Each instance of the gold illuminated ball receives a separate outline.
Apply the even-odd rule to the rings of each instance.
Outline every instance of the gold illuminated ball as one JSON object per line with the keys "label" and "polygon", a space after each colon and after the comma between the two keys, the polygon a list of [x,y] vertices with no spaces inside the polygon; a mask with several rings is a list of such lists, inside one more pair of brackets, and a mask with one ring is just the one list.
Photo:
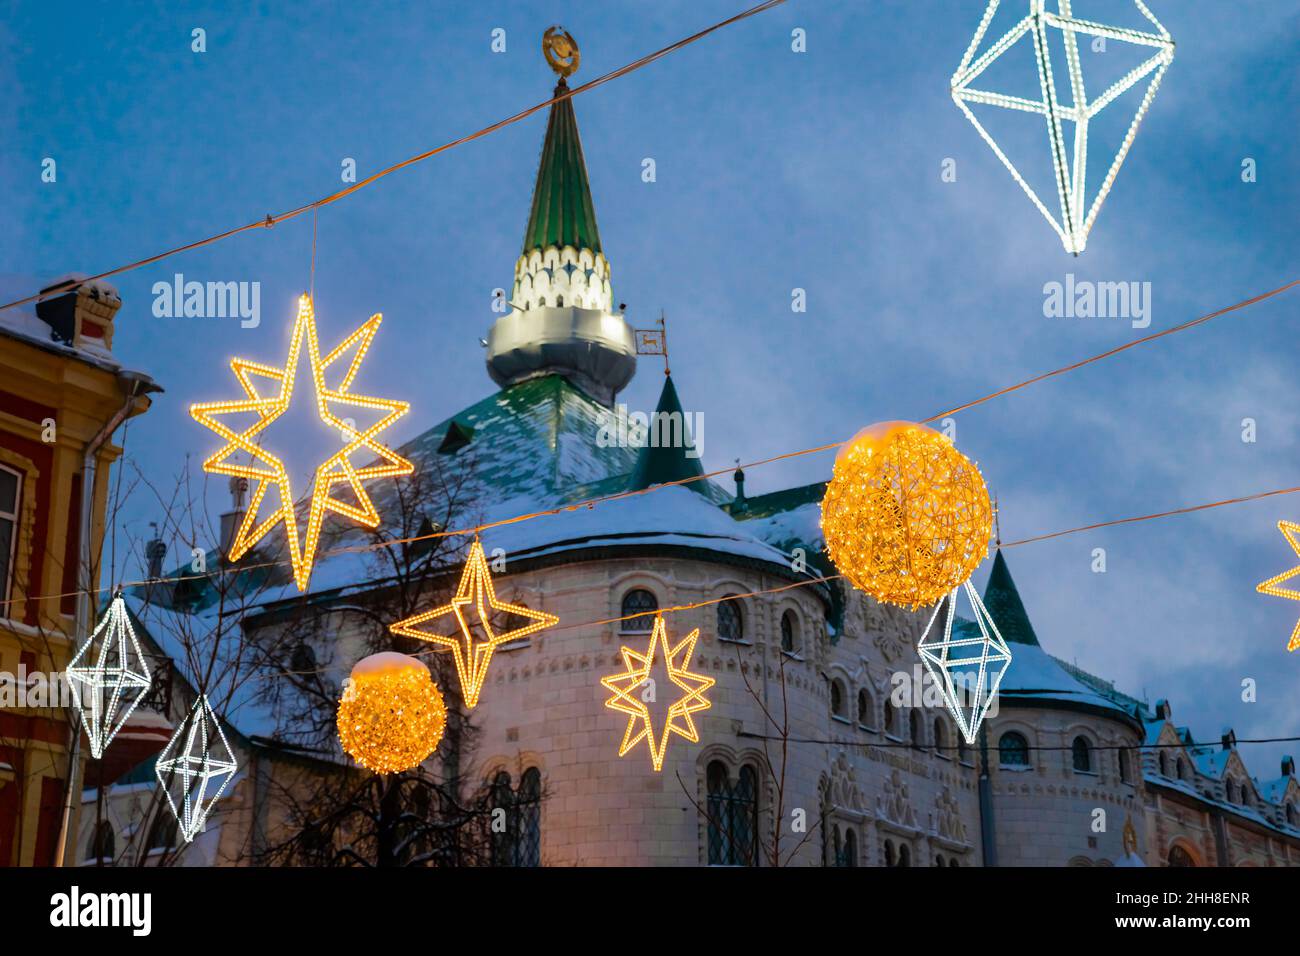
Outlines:
{"label": "gold illuminated ball", "polygon": [[822,527],[830,557],[840,572],[857,587],[880,601],[914,608],[935,603],[967,579],[987,554],[993,515],[986,485],[977,467],[954,447],[950,439],[924,426],[906,422],[887,422],[864,428],[839,454],[822,505]]}
{"label": "gold illuminated ball", "polygon": [[443,699],[426,666],[415,658],[395,653],[380,653],[362,660],[354,668],[339,705],[336,725],[343,749],[364,768],[383,774],[403,771],[419,766],[437,747],[445,730],[446,710]]}

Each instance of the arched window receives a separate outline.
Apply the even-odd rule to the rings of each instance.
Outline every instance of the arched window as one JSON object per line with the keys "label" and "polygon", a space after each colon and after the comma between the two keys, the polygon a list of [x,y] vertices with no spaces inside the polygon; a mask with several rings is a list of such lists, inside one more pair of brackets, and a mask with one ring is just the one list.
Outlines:
{"label": "arched window", "polygon": [[726,766],[720,761],[713,761],[706,768],[708,861],[710,865],[757,866],[756,844],[758,807],[757,802],[758,780],[756,771],[748,764],[741,767],[735,783],[731,782]]}
{"label": "arched window", "polygon": [[176,845],[177,831],[177,821],[169,812],[159,809],[150,830],[148,845],[149,851],[170,849]]}
{"label": "arched window", "polygon": [[897,866],[901,868],[911,867],[911,856],[909,844],[903,843],[899,845],[898,861]]}
{"label": "arched window", "polygon": [[1235,781],[1231,779],[1225,780],[1225,793],[1227,801],[1231,803],[1236,803],[1238,800]]}
{"label": "arched window", "polygon": [[999,741],[999,762],[1001,766],[1010,766],[1014,767],[1029,766],[1028,743],[1025,737],[1018,732],[1010,731],[1002,735]]}
{"label": "arched window", "polygon": [[[503,770],[496,773],[489,788],[490,808],[490,821],[504,820],[504,827],[492,827],[489,843],[490,865],[501,867],[532,867],[540,865],[540,818],[542,791],[540,770],[530,767],[523,773],[517,790],[513,788],[511,775]],[[504,811],[503,816],[496,811]]]}
{"label": "arched window", "polygon": [[945,867],[945,859],[942,854],[936,854],[934,862],[934,866],[939,867]]}
{"label": "arched window", "polygon": [[620,622],[620,630],[624,633],[648,633],[653,630],[655,615],[650,613],[658,610],[658,601],[653,593],[646,589],[639,588],[628,591],[624,596],[621,603],[620,617],[627,618],[633,615],[642,615]]}
{"label": "arched window", "polygon": [[956,868],[960,866],[958,859],[955,857],[951,857],[948,864],[949,868]]}
{"label": "arched window", "polygon": [[853,868],[857,866],[857,844],[855,831],[851,827],[847,827],[845,833],[844,838],[843,851],[838,865],[842,867]]}
{"label": "arched window", "polygon": [[1082,736],[1076,736],[1072,743],[1072,756],[1073,768],[1075,772],[1092,773],[1092,749],[1088,740]]}
{"label": "arched window", "polygon": [[859,689],[857,697],[857,719],[860,726],[868,727],[872,724],[871,715],[871,704],[869,695],[865,689]]}
{"label": "arched window", "polygon": [[786,610],[783,614],[780,621],[781,645],[782,652],[793,655],[798,652],[800,647],[798,623],[794,614],[791,610]]}
{"label": "arched window", "polygon": [[87,860],[93,862],[101,860],[111,861],[116,857],[115,846],[115,834],[112,824],[107,821],[101,821],[94,829],[90,843],[87,850]]}
{"label": "arched window", "polygon": [[960,732],[956,734],[956,741],[958,760],[964,763],[970,760],[968,746],[963,735]]}
{"label": "arched window", "polygon": [[884,843],[884,857],[886,867],[894,867],[896,862],[894,846],[891,840],[886,839]]}
{"label": "arched window", "polygon": [[919,710],[913,709],[909,714],[909,737],[911,745],[913,749],[922,749],[924,744],[923,731],[921,716]]}
{"label": "arched window", "polygon": [[1186,761],[1185,762],[1180,756],[1177,760],[1177,776],[1179,780],[1188,780],[1190,775],[1189,767]]}
{"label": "arched window", "polygon": [[1170,849],[1168,856],[1168,865],[1171,867],[1193,867],[1196,865],[1190,854],[1181,846],[1176,845]]}
{"label": "arched window", "polygon": [[933,745],[936,753],[947,756],[946,750],[947,746],[947,727],[942,717],[936,717],[933,723]]}
{"label": "arched window", "polygon": [[743,641],[743,621],[739,601],[733,596],[729,596],[717,605],[717,629],[718,637],[723,640],[736,641]]}
{"label": "arched window", "polygon": [[834,678],[830,684],[830,698],[832,715],[841,719],[847,719],[845,695],[842,682]]}
{"label": "arched window", "polygon": [[514,865],[514,850],[517,840],[516,821],[513,804],[513,793],[511,777],[506,771],[500,771],[495,776],[490,787],[490,811],[489,818],[494,824],[503,819],[505,826],[492,826],[489,847],[491,865],[501,867]]}
{"label": "arched window", "polygon": [[540,865],[541,779],[540,771],[536,768],[529,768],[522,776],[518,794],[518,810],[520,819],[519,832],[520,836],[517,865],[525,867],[536,867]]}
{"label": "arched window", "polygon": [[897,709],[893,704],[889,697],[886,697],[883,704],[884,732],[892,736],[897,736],[898,730],[898,720]]}
{"label": "arched window", "polygon": [[1121,782],[1128,783],[1130,779],[1129,755],[1127,750],[1119,750],[1117,754],[1119,777]]}
{"label": "arched window", "polygon": [[1159,772],[1161,776],[1170,777],[1169,770],[1168,757],[1166,752],[1162,750],[1158,756],[1158,762]]}

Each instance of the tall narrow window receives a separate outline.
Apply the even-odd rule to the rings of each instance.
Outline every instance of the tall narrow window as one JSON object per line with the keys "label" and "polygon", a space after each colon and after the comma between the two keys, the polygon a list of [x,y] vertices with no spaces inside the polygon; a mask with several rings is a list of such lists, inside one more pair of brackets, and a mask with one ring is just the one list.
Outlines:
{"label": "tall narrow window", "polygon": [[832,680],[830,686],[830,693],[831,711],[833,716],[843,719],[847,719],[845,696],[842,683],[837,680]]}
{"label": "tall narrow window", "polygon": [[1072,760],[1074,772],[1092,773],[1092,748],[1087,739],[1082,736],[1076,736],[1072,743]]}
{"label": "tall narrow window", "polygon": [[866,690],[864,689],[858,691],[857,700],[857,717],[859,725],[864,727],[868,727],[872,725],[871,712],[871,705],[870,698]]}
{"label": "tall narrow window", "polygon": [[845,835],[842,861],[840,865],[844,867],[852,868],[856,867],[858,863],[857,852],[857,843],[855,831],[851,827],[846,829]]}
{"label": "tall narrow window", "polygon": [[504,819],[504,827],[493,827],[490,835],[489,848],[491,865],[501,867],[531,867],[540,865],[540,825],[541,777],[538,768],[529,768],[522,776],[517,790],[513,789],[510,775],[505,771],[498,772],[490,786],[490,808],[492,821]]}
{"label": "tall narrow window", "polygon": [[914,709],[910,712],[908,721],[910,742],[913,749],[922,749],[924,745],[923,731],[921,715],[919,711]]}
{"label": "tall narrow window", "polygon": [[952,756],[947,751],[947,729],[942,717],[936,717],[933,724],[933,743],[936,753],[945,756]]}
{"label": "tall narrow window", "polygon": [[653,630],[655,615],[650,612],[658,611],[658,603],[654,594],[646,589],[638,588],[627,592],[622,599],[620,618],[632,618],[620,621],[620,630],[625,633],[648,633]]}
{"label": "tall narrow window", "polygon": [[781,648],[783,652],[794,655],[799,649],[798,632],[798,626],[793,612],[788,610],[783,613],[780,621],[781,641]]}
{"label": "tall narrow window", "polygon": [[756,842],[757,834],[757,773],[748,765],[741,767],[735,783],[731,782],[725,765],[719,761],[713,761],[707,766],[706,775],[708,826],[708,861],[710,865],[745,866],[757,866]]}
{"label": "tall narrow window", "polygon": [[518,865],[524,867],[535,867],[540,865],[541,780],[540,771],[536,768],[530,768],[524,772],[521,780],[518,797],[518,804],[520,821],[519,828],[520,839],[518,857]]}
{"label": "tall narrow window", "polygon": [[504,826],[496,825],[491,827],[489,847],[491,865],[501,867],[514,865],[515,855],[514,851],[517,837],[513,795],[510,775],[502,770],[495,776],[490,787],[490,819],[494,824],[498,821],[504,821]]}
{"label": "tall narrow window", "polygon": [[[10,598],[15,553],[18,535],[18,519],[22,478],[22,473],[0,464],[0,602],[7,602]],[[8,605],[0,610],[0,617],[7,617]]]}
{"label": "tall narrow window", "polygon": [[107,821],[101,821],[94,829],[91,841],[87,851],[87,860],[91,862],[101,861],[110,862],[115,858],[115,834],[112,824]]}
{"label": "tall narrow window", "polygon": [[1129,758],[1128,751],[1124,750],[1118,751],[1118,763],[1119,775],[1121,782],[1128,783],[1130,779]]}

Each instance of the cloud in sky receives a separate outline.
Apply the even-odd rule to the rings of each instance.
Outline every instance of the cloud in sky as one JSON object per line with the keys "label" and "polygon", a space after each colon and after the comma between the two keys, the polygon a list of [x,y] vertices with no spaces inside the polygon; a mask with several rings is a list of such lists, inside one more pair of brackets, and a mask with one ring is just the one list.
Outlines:
{"label": "cloud in sky", "polygon": [[[949,99],[948,82],[984,6],[943,0],[841,5],[795,1],[576,100],[603,242],[614,268],[615,295],[638,326],[668,313],[675,378],[685,406],[708,416],[707,468],[842,439],[876,419],[918,418],[1143,334],[1122,320],[1044,318],[1043,284],[1065,278],[1151,282],[1153,332],[1295,278],[1300,179],[1294,136],[1300,17],[1274,3],[1152,3],[1179,49],[1082,257],[1072,258]],[[13,94],[0,105],[2,198],[12,227],[0,233],[0,271],[33,282],[72,270],[97,271],[337,190],[342,160],[355,158],[360,176],[547,97],[553,81],[537,50],[542,29],[559,19],[582,44],[584,80],[735,11],[730,0],[655,3],[453,2],[385,6],[302,4],[240,12],[223,5],[59,8],[24,0],[0,29],[0,70]],[[979,461],[1000,500],[1007,539],[1297,483],[1293,329],[1300,293],[1290,295],[959,415],[958,443]],[[1211,739],[1228,723],[1242,736],[1300,734],[1299,657],[1283,650],[1299,606],[1254,594],[1254,583],[1284,568],[1291,556],[1274,523],[1300,513],[1300,500],[1278,499],[1012,549],[1007,556],[1045,646],[1133,692],[1172,698],[1178,718]],[[540,116],[404,172],[320,212],[315,284],[322,336],[334,339],[377,310],[386,320],[368,361],[386,392],[412,399],[403,439],[491,392],[477,341],[492,321],[491,290],[508,284],[523,229],[545,121]],[[168,388],[149,415],[131,426],[127,450],[148,474],[170,475],[207,446],[186,405],[229,393],[228,355],[276,359],[310,273],[311,219],[306,217],[124,275],[115,350]],[[150,286],[178,272],[199,280],[261,281],[263,322],[253,330],[228,320],[154,319]],[[750,494],[827,477],[831,458],[825,454],[750,471]],[[652,408],[661,379],[650,359],[623,398],[634,408]],[[1076,14],[1106,21],[1128,4],[1077,0]],[[1272,776],[1281,747],[1248,752],[1253,772]],[[58,159],[59,183],[40,183],[40,160]],[[1259,680],[1259,703],[1241,703],[1240,681]],[[208,53],[189,51],[193,27],[207,29]],[[1107,548],[1108,573],[1090,572],[1093,548]],[[792,28],[806,29],[808,53],[790,52]],[[507,53],[489,51],[494,27],[507,30]],[[1240,442],[1244,417],[1257,420],[1258,442]],[[790,312],[793,288],[806,289],[808,312]],[[1258,182],[1241,182],[1243,158],[1257,161]],[[644,158],[656,159],[657,182],[641,182]],[[957,161],[957,182],[939,178],[946,157]],[[134,527],[155,517],[141,499]]]}

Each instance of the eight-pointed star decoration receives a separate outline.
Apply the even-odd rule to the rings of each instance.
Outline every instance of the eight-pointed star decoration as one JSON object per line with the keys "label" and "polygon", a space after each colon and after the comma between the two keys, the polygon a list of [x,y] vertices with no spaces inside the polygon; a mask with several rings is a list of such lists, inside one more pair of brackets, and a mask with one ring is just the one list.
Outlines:
{"label": "eight-pointed star decoration", "polygon": [[[376,313],[323,359],[320,354],[312,301],[303,294],[283,369],[235,358],[230,365],[247,399],[191,405],[191,416],[227,442],[204,462],[205,471],[248,479],[255,483],[251,501],[226,558],[236,562],[272,529],[283,521],[295,580],[300,592],[307,589],[325,514],[330,511],[372,529],[379,524],[379,514],[362,483],[367,480],[411,474],[413,465],[377,441],[376,436],[409,411],[409,403],[354,394],[350,389],[383,317]],[[293,399],[295,372],[304,351],[314,386],[314,399],[321,421],[336,430],[344,446],[317,467],[310,496],[306,536],[300,546],[295,500],[283,459],[260,445],[259,434],[288,410]],[[335,413],[341,407],[381,413],[370,426],[359,429],[352,420]],[[274,487],[279,497],[278,507],[263,523],[257,524],[258,511],[269,489]],[[257,419],[240,430],[225,425],[220,416],[254,414]],[[333,487],[342,484],[352,493],[352,502],[332,497]],[[373,457],[371,463],[358,468],[351,457],[366,453]],[[276,393],[263,396],[258,379],[269,380]],[[326,380],[336,364],[345,371],[332,382]]]}
{"label": "eight-pointed star decoration", "polygon": [[[1057,13],[1047,9],[1049,0],[1029,0],[1027,14],[976,57],[1001,0],[989,0],[983,18],[951,81],[951,97],[1060,237],[1066,250],[1078,256],[1085,248],[1088,235],[1136,136],[1137,131],[1174,56],[1175,45],[1170,35],[1142,0],[1134,0],[1137,10],[1153,25],[1155,33],[1112,26],[1073,17],[1070,0],[1057,0]],[[972,103],[1037,114],[1044,118],[1058,196],[1059,222],[969,108]],[[1090,121],[1125,92],[1149,76],[1149,83],[1117,152],[1092,201],[1087,205],[1088,130]],[[1078,45],[1078,34],[1149,48],[1155,52],[1090,100],[1086,89]],[[971,84],[1026,36],[1031,38],[1041,100],[973,88]],[[1068,106],[1059,101],[1050,48],[1058,29],[1063,42],[1071,102]],[[1066,146],[1065,122],[1074,122],[1072,144]]]}
{"label": "eight-pointed star decoration", "polygon": [[[1264,594],[1296,600],[1300,600],[1300,592],[1293,588],[1281,586],[1286,582],[1300,574],[1300,564],[1286,571],[1257,585],[1257,591]],[[1278,522],[1278,527],[1298,557],[1300,557],[1300,543],[1297,539],[1297,534],[1300,534],[1300,524],[1283,520]],[[1300,650],[1300,620],[1298,620],[1288,644],[1288,651]]]}
{"label": "eight-pointed star decoration", "polygon": [[[456,593],[449,603],[391,625],[392,633],[433,643],[452,649],[466,707],[473,708],[477,704],[494,651],[499,645],[519,640],[559,622],[557,616],[498,599],[481,542],[475,538]],[[459,633],[445,634],[422,630],[421,625],[446,617],[454,618]],[[507,624],[527,621],[498,634],[492,623],[492,613],[507,614]],[[479,628],[486,637],[477,640],[465,612],[470,607],[474,608]]]}
{"label": "eight-pointed star decoration", "polygon": [[[692,714],[711,708],[711,702],[702,695],[715,684],[715,679],[690,671],[691,658],[699,635],[698,627],[673,647],[669,646],[664,617],[660,614],[656,619],[648,647],[643,655],[623,645],[621,649],[625,672],[601,678],[601,683],[612,695],[604,706],[628,715],[628,722],[619,751],[621,758],[643,739],[647,740],[654,772],[661,772],[670,733],[676,734],[692,742],[698,742],[698,733]],[[656,737],[649,709],[640,690],[650,681],[656,655],[661,653],[670,681],[683,692],[669,707],[663,726]]]}

